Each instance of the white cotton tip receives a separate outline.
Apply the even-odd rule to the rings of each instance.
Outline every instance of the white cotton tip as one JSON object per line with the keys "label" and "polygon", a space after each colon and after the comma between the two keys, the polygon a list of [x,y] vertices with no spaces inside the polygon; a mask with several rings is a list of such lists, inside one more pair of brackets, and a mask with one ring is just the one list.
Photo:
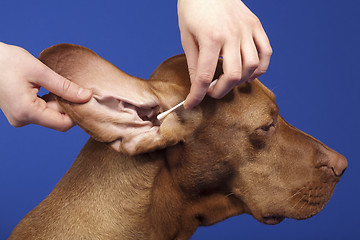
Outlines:
{"label": "white cotton tip", "polygon": [[[175,106],[168,110],[164,112],[157,115],[157,118],[159,121],[166,117],[167,115],[175,110],[181,106],[185,103],[185,100],[181,102]],[[218,80],[217,78],[215,81],[214,79],[213,83],[212,81],[209,87],[210,88],[214,86]]]}
{"label": "white cotton tip", "polygon": [[160,120],[167,116],[167,115],[173,111],[181,106],[185,103],[185,100],[183,101],[170,109],[164,112],[159,114],[157,117],[158,120]]}

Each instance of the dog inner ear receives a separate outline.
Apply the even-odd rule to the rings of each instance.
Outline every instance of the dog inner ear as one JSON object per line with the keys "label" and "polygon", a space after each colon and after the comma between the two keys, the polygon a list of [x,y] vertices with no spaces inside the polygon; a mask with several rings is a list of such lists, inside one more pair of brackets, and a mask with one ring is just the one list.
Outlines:
{"label": "dog inner ear", "polygon": [[114,150],[132,155],[151,150],[156,149],[159,141],[161,142],[160,133],[160,124],[156,118],[158,111],[158,105],[148,106],[137,105],[113,95],[100,95],[94,94],[92,99],[88,103],[82,104],[74,104],[59,98],[60,104],[76,123],[97,141],[109,143]]}
{"label": "dog inner ear", "polygon": [[132,155],[149,151],[168,146],[170,144],[176,144],[181,137],[181,133],[177,138],[169,138],[166,129],[171,128],[171,118],[165,119],[162,123],[164,129],[160,132],[160,122],[155,118],[160,110],[159,100],[152,90],[149,84],[144,80],[128,75],[87,48],[75,45],[67,44],[59,44],[45,50],[40,54],[39,59],[56,72],[83,87],[93,90],[93,97],[88,103],[82,104],[78,104],[72,103],[60,98],[57,99],[65,112],[85,131],[91,135],[97,141],[109,143],[112,148],[117,151]]}

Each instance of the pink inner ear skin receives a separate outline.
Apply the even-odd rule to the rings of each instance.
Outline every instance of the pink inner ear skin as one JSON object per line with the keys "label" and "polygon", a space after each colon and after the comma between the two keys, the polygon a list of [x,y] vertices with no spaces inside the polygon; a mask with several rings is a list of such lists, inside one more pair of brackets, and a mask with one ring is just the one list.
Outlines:
{"label": "pink inner ear skin", "polygon": [[[93,97],[101,106],[106,107],[110,110],[116,111],[120,113],[120,112],[127,113],[128,117],[132,115],[134,123],[142,125],[149,125],[150,123],[154,126],[159,126],[160,124],[156,117],[159,112],[159,106],[155,102],[152,104],[149,103],[145,105],[133,103],[127,99],[125,101],[118,98],[119,97],[107,96],[100,96],[94,95]],[[131,124],[131,122],[128,123]]]}
{"label": "pink inner ear skin", "polygon": [[116,136],[116,140],[110,143],[110,146],[117,151],[123,151],[131,155],[142,151],[140,146],[144,146],[145,141],[147,146],[154,144],[161,139],[159,131],[160,131],[160,123],[156,117],[159,112],[159,107],[155,104],[146,104],[146,107],[137,104],[135,105],[116,96],[102,96],[94,95],[92,99],[96,100],[92,102],[94,106],[93,111],[98,111],[99,115],[107,116],[103,119],[102,132],[107,133],[111,135]]}
{"label": "pink inner ear skin", "polygon": [[[160,122],[155,118],[160,110],[160,101],[158,96],[154,91],[153,87],[148,81],[128,75],[109,62],[105,60],[89,49],[84,47],[70,44],[59,44],[43,51],[39,57],[42,62],[64,77],[85,88],[91,89],[93,93],[93,97],[88,103],[82,104],[73,104],[61,100],[63,109],[72,117],[74,121],[96,140],[105,143],[113,143],[117,150],[133,154],[154,150],[156,142],[163,141],[160,131]],[[117,145],[113,142],[118,141]],[[163,146],[164,142],[159,145]]]}

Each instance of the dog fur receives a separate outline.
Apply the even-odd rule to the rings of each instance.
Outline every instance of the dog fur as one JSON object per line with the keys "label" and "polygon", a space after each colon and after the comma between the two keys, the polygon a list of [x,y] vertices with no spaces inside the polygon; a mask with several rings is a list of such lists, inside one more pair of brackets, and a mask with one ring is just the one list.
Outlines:
{"label": "dog fur", "polygon": [[[347,166],[346,159],[317,140],[290,125],[279,115],[274,94],[257,80],[235,88],[220,101],[206,97],[200,105],[192,110],[178,109],[160,122],[156,119],[156,115],[185,99],[190,87],[185,55],[175,56],[162,63],[146,81],[126,74],[87,48],[68,44],[60,44],[47,49],[39,57],[41,61],[60,74],[84,87],[92,89],[95,97],[87,104],[74,104],[58,98],[63,108],[79,126],[92,136],[83,148],[71,167],[47,198],[25,216],[12,233],[9,239],[157,239],[189,239],[200,225],[210,225],[235,215],[246,213],[265,224],[277,224],[285,218],[306,219],[318,213],[330,198],[336,185]],[[219,77],[222,72],[221,59],[214,78]]]}

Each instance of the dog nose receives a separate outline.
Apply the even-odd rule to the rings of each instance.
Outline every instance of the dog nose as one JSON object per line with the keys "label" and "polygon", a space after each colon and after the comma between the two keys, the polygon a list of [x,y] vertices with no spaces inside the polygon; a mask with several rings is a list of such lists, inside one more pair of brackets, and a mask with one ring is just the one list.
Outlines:
{"label": "dog nose", "polygon": [[330,167],[333,171],[335,175],[335,176],[340,177],[343,175],[348,165],[348,163],[345,157],[338,153],[331,151],[329,155],[329,163],[328,167]]}

